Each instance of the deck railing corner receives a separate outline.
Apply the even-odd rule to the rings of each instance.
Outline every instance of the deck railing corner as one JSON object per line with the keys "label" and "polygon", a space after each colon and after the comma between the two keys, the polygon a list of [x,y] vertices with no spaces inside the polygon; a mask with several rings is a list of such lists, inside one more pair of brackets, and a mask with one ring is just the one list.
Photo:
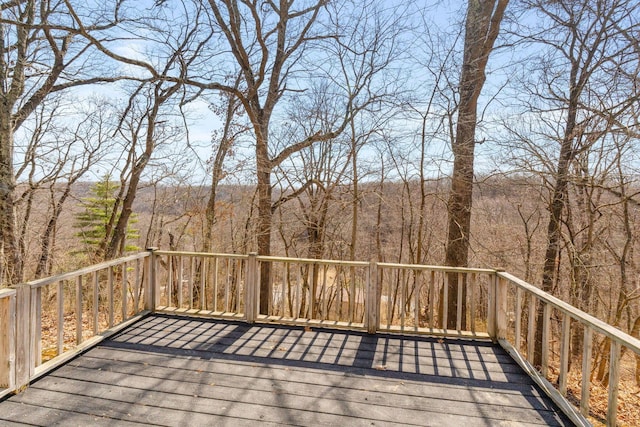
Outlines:
{"label": "deck railing corner", "polygon": [[365,317],[365,328],[369,334],[375,334],[379,328],[380,320],[379,314],[380,310],[379,304],[380,298],[380,292],[378,276],[378,263],[372,260],[369,265],[369,268],[367,273],[366,290],[366,302],[367,314]]}
{"label": "deck railing corner", "polygon": [[146,249],[151,255],[145,259],[144,268],[144,276],[145,280],[144,285],[144,309],[150,312],[154,312],[158,305],[158,300],[159,296],[157,290],[156,275],[157,265],[157,258],[154,252],[159,249],[156,247],[150,247]]}
{"label": "deck railing corner", "polygon": [[16,325],[16,289],[1,289],[0,292],[0,396],[13,391],[15,388],[15,347]]}

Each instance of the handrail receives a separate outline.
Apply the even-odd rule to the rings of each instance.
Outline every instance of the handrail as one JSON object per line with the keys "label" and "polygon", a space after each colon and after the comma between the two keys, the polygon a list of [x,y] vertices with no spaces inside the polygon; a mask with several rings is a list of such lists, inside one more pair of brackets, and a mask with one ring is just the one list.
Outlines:
{"label": "handrail", "polygon": [[[67,360],[71,354],[89,343],[96,343],[104,336],[143,312],[141,305],[153,305],[148,301],[154,292],[145,292],[151,288],[149,275],[145,275],[142,270],[150,271],[149,265],[143,267],[143,261],[151,259],[152,252],[143,252],[96,264],[76,270],[19,284],[7,289],[0,290],[0,309],[2,315],[0,321],[0,336],[12,336],[11,340],[2,338],[0,345],[0,365],[4,365],[4,360],[7,356],[10,362],[9,391],[20,389],[41,375]],[[45,318],[49,318],[56,333],[49,336],[49,341],[43,339],[43,322]],[[66,336],[64,325],[71,321],[76,324],[74,338]],[[5,315],[7,295],[13,299],[11,315]],[[6,376],[0,368],[0,381]],[[43,306],[43,301],[51,301],[50,306]],[[3,319],[9,319],[8,325]]]}
{"label": "handrail", "polygon": [[150,256],[150,252],[142,252],[140,253],[103,262],[69,272],[30,281],[16,286],[28,286],[32,288],[41,287],[57,282],[70,279],[82,275],[88,274],[114,266],[144,258]]}
{"label": "handrail", "polygon": [[463,267],[441,266],[418,264],[410,264],[388,263],[382,263],[377,263],[380,267],[387,268],[394,268],[410,270],[426,270],[443,272],[452,273],[482,273],[493,274],[497,271],[494,269]]}
{"label": "handrail", "polygon": [[244,259],[248,258],[248,254],[242,254],[214,253],[191,251],[181,251],[159,250],[153,250],[153,253],[157,255],[182,256],[200,256],[210,258],[240,259]]}
{"label": "handrail", "polygon": [[[617,424],[618,400],[622,353],[622,346],[640,356],[640,340],[544,291],[506,272],[496,272],[496,276],[503,280],[505,284],[513,284],[516,290],[515,327],[515,344],[506,340],[507,330],[505,314],[507,310],[507,286],[501,286],[502,299],[496,308],[496,313],[500,312],[498,328],[499,332],[498,341],[518,362],[526,370],[531,373],[534,369],[533,362],[541,365],[535,369],[540,375],[530,375],[545,391],[553,388],[547,379],[550,367],[550,351],[549,344],[552,340],[551,319],[551,308],[555,309],[563,315],[562,325],[557,333],[560,346],[557,393],[548,393],[560,406],[565,404],[559,400],[567,395],[569,370],[569,351],[571,336],[571,319],[585,327],[582,338],[581,387],[579,402],[579,413],[565,411],[577,425],[589,425],[585,418],[590,412],[591,379],[594,331],[609,339],[609,354],[601,356],[608,359],[608,372],[606,424],[612,426]],[[526,359],[520,355],[522,303],[521,292],[530,295],[528,321]],[[536,300],[542,304],[536,309]],[[536,325],[541,320],[541,325]]]}
{"label": "handrail", "polygon": [[[610,359],[610,381],[607,423],[615,424],[622,346],[640,356],[640,340],[506,272],[494,269],[270,256],[148,249],[143,252],[0,290],[0,333],[3,343],[16,343],[0,346],[0,358],[9,358],[8,371],[0,369],[0,386],[7,382],[10,389],[18,389],[85,346],[99,341],[104,333],[98,329],[98,280],[108,302],[109,328],[128,323],[136,315],[157,310],[203,316],[228,317],[252,322],[276,322],[359,329],[374,333],[380,331],[424,333],[456,337],[489,337],[502,346],[564,410],[576,424],[587,424],[585,417],[589,412],[589,393],[593,332],[611,340]],[[89,309],[84,301],[91,301],[91,292],[83,289],[93,289],[93,317],[92,338],[84,338],[81,324],[76,332],[76,348],[63,353],[62,332],[58,330],[58,358],[41,366],[41,347],[42,297],[45,287],[54,284],[50,292],[58,297],[57,309],[58,325],[64,321],[64,296],[76,300],[67,303],[79,322]],[[569,351],[570,319],[585,327],[580,412],[571,412],[566,401]],[[550,328],[552,309],[562,315],[560,362],[557,390],[547,381],[554,328]],[[260,285],[264,283],[259,265],[270,264],[268,313],[260,312]],[[532,366],[533,336],[536,327],[542,327],[542,367]],[[122,316],[115,313],[114,301],[121,297]],[[127,301],[128,286],[135,287],[134,301]],[[515,327],[515,342],[507,338]],[[522,306],[529,300],[528,313]],[[526,320],[528,324],[526,332],[521,326]],[[136,277],[129,285],[130,273]],[[516,304],[512,312],[508,304]]]}
{"label": "handrail", "polygon": [[566,313],[572,318],[602,334],[613,340],[618,342],[638,354],[640,354],[640,340],[601,320],[580,310],[573,306],[510,274],[505,272],[497,272],[497,275],[510,281],[519,287],[533,294],[539,299]]}
{"label": "handrail", "polygon": [[358,261],[338,260],[315,259],[313,258],[302,258],[286,257],[268,256],[258,255],[256,260],[261,261],[279,262],[298,263],[311,264],[318,263],[316,264],[335,265],[349,266],[360,267],[365,267],[369,265],[369,262]]}

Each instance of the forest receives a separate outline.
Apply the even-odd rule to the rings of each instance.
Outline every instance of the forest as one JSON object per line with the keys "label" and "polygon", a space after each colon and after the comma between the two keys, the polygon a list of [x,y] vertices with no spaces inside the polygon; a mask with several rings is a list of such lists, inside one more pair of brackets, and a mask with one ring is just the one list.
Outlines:
{"label": "forest", "polygon": [[640,101],[640,6],[634,0],[470,0],[466,2],[291,0],[5,0],[0,3],[0,279],[2,288],[152,247],[205,252],[256,253],[318,259],[360,260],[504,269],[636,337],[640,336]]}

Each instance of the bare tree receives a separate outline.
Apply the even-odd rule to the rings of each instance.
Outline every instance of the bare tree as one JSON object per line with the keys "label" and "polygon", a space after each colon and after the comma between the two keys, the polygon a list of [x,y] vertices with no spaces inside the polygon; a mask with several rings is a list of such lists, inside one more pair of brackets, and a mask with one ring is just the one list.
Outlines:
{"label": "bare tree", "polygon": [[[578,161],[587,159],[594,144],[610,131],[616,122],[613,118],[620,117],[636,100],[620,97],[614,82],[618,84],[620,75],[627,73],[630,62],[620,63],[616,61],[628,51],[633,51],[633,43],[629,43],[625,35],[637,28],[627,1],[598,1],[588,3],[558,2],[551,6],[546,3],[532,2],[530,6],[547,19],[550,28],[534,29],[532,39],[549,49],[541,63],[545,71],[541,73],[543,89],[539,95],[562,110],[562,128],[558,133],[559,150],[555,164],[552,168],[551,193],[549,205],[549,216],[541,288],[547,292],[554,293],[562,241],[562,228],[566,218],[570,184],[572,180],[571,166],[575,163],[579,172],[584,170]],[[588,270],[591,244],[583,239],[582,248],[576,270],[581,296],[577,302],[587,311],[592,294]],[[534,364],[540,364],[542,339],[542,312],[539,312]],[[593,113],[594,101],[600,99],[608,112],[604,120],[596,120],[601,113]],[[586,187],[584,183],[578,185],[584,193]]]}
{"label": "bare tree", "polygon": [[[54,146],[48,159],[42,159],[41,163],[49,163],[53,165],[51,178],[47,183],[49,198],[49,211],[45,226],[40,236],[40,243],[39,254],[35,270],[34,277],[38,278],[52,273],[52,264],[59,219],[68,200],[72,195],[73,186],[86,175],[89,170],[98,163],[104,152],[110,149],[108,145],[109,123],[106,116],[108,112],[103,101],[95,100],[89,103],[85,102],[82,108],[84,115],[74,127],[64,126],[57,132],[46,132],[49,138],[54,138]],[[54,120],[52,116],[45,121],[49,124]],[[38,144],[40,151],[45,144]]]}
{"label": "bare tree", "polygon": [[[291,79],[300,74],[305,57],[314,44],[341,39],[332,27],[321,33],[320,17],[326,13],[327,2],[323,0],[296,3],[284,0],[259,4],[246,1],[230,0],[218,1],[210,0],[209,4],[217,25],[222,31],[224,44],[229,48],[242,77],[242,90],[218,83],[200,84],[201,86],[230,92],[236,96],[242,104],[253,129],[255,149],[258,215],[257,245],[259,254],[268,255],[271,251],[272,208],[272,170],[293,154],[316,143],[334,138],[346,128],[349,118],[365,105],[372,103],[372,97],[366,96],[362,99],[372,78],[371,73],[362,76],[356,85],[345,87],[343,94],[336,94],[343,99],[343,117],[330,129],[316,128],[304,138],[277,149],[276,153],[269,139],[271,122],[276,106],[295,86]],[[264,262],[261,266],[261,295],[260,312],[266,312],[268,308],[270,265]]]}
{"label": "bare tree", "polygon": [[[509,0],[469,0],[465,24],[464,53],[459,86],[460,95],[455,139],[452,145],[454,160],[450,194],[448,202],[448,231],[445,264],[451,266],[464,266],[468,265],[469,237],[471,226],[471,217],[475,148],[477,143],[475,135],[477,118],[478,99],[486,79],[485,71],[489,56],[499,33],[500,25]],[[448,281],[449,291],[449,300],[445,302],[449,313],[457,313],[458,290],[457,275],[451,274]],[[456,316],[451,315],[445,328],[456,328]],[[465,326],[466,315],[463,308],[463,330]],[[440,312],[444,309],[441,305]]]}
{"label": "bare tree", "polygon": [[[68,1],[25,0],[5,2],[0,5],[0,73],[2,81],[0,92],[0,247],[5,265],[3,283],[17,283],[23,279],[23,256],[19,247],[16,226],[16,183],[14,165],[14,134],[35,110],[50,94],[76,86],[118,80],[117,77],[110,76],[108,67],[104,66],[105,75],[99,76],[90,74],[89,70],[95,70],[96,63],[91,62],[92,43],[77,35],[77,30],[70,25]],[[110,28],[116,24],[108,18],[109,13],[92,15],[82,24],[87,33]]]}
{"label": "bare tree", "polygon": [[[218,188],[226,174],[224,169],[226,160],[234,145],[241,136],[250,129],[244,123],[237,121],[241,108],[240,102],[234,93],[223,92],[222,95],[224,102],[222,106],[214,109],[222,119],[223,123],[223,127],[221,132],[211,160],[211,172],[210,170],[211,181],[208,200],[205,215],[205,221],[204,238],[202,249],[205,252],[211,252],[213,248],[213,229],[217,219],[216,204],[216,200],[218,193]],[[240,78],[240,73],[235,80],[234,88],[239,90]]]}

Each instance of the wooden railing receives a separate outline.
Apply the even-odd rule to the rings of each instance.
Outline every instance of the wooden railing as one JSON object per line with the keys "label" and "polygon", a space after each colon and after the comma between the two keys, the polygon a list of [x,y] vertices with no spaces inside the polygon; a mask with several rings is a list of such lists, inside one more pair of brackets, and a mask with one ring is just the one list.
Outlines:
{"label": "wooden railing", "polygon": [[[572,336],[577,336],[580,340],[582,355],[579,369],[574,370],[580,373],[580,390],[572,393],[572,397],[578,400],[580,413],[585,417],[589,414],[592,382],[591,378],[594,355],[594,342],[599,342],[604,349],[609,348],[609,354],[599,354],[600,358],[608,356],[607,407],[605,423],[611,426],[616,426],[622,354],[624,351],[640,355],[640,340],[631,336],[608,324],[594,317],[510,274],[503,272],[497,272],[498,281],[496,318],[498,319],[497,340],[560,405],[567,405],[563,398],[567,396],[570,358],[570,347]],[[538,322],[542,322],[542,331],[540,343],[540,364],[534,368],[535,336]],[[557,390],[546,380],[554,376]],[[526,328],[522,323],[526,320]],[[640,403],[638,398],[635,405]]]}
{"label": "wooden railing", "polygon": [[145,252],[70,272],[21,284],[12,289],[2,289],[0,293],[0,397],[21,388],[83,350],[94,345],[110,334],[139,318],[145,307],[153,308],[148,296],[154,294],[149,288],[152,276],[148,265],[143,266],[144,260],[150,258],[150,253]]}
{"label": "wooden railing", "polygon": [[[234,254],[223,254],[151,250],[146,252],[68,273],[19,285],[13,289],[0,289],[0,397],[19,389],[59,364],[151,311],[169,312],[187,315],[241,319],[250,322],[274,322],[367,330],[371,333],[383,331],[488,339],[500,343],[578,425],[589,425],[590,394],[594,339],[605,340],[609,348],[608,401],[605,423],[615,426],[622,353],[640,355],[640,341],[505,272],[489,269],[456,268],[436,266],[289,258]],[[578,392],[568,388],[571,337],[576,335],[576,328],[581,328],[583,349]],[[268,271],[267,312],[259,313],[260,281]],[[535,335],[538,322],[542,322],[542,335],[538,349],[540,364],[534,368]],[[452,292],[457,295],[455,310],[449,311]],[[43,331],[43,318],[56,327]],[[575,408],[565,398],[579,402]],[[64,333],[68,325],[72,333]]]}
{"label": "wooden railing", "polygon": [[[159,284],[156,310],[163,311],[286,323],[311,324],[377,331],[403,331],[454,336],[469,336],[489,338],[487,327],[493,322],[493,314],[487,311],[491,285],[495,279],[495,271],[488,269],[471,269],[369,262],[289,258],[268,256],[159,251],[153,251],[157,283]],[[258,313],[259,273],[267,263],[270,273],[267,313]],[[448,281],[455,276],[459,299],[456,313],[448,313],[447,304],[442,304],[448,297]],[[456,327],[452,329],[445,328],[449,316],[456,316]]]}
{"label": "wooden railing", "polygon": [[16,327],[15,323],[16,301],[16,291],[13,289],[0,289],[0,384],[0,394],[4,390],[11,391],[15,389],[15,337]]}

